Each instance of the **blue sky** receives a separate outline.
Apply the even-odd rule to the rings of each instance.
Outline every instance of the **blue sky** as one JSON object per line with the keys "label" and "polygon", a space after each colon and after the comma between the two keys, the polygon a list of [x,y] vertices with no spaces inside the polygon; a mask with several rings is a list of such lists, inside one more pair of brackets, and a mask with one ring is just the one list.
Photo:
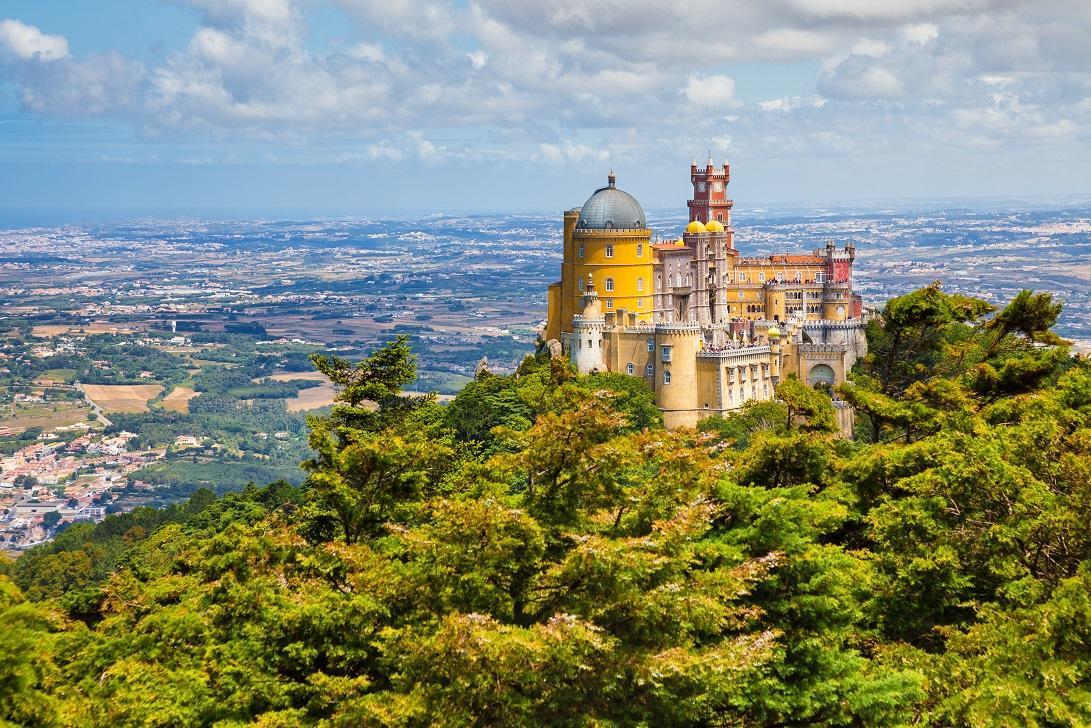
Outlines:
{"label": "blue sky", "polygon": [[0,9],[0,208],[19,220],[164,214],[365,215],[440,210],[557,210],[580,203],[613,166],[622,185],[650,207],[684,206],[690,158],[730,159],[737,203],[1049,195],[1091,192],[1091,4],[1083,0],[764,0],[761,4],[736,0],[554,0],[547,2],[420,0],[5,0]]}

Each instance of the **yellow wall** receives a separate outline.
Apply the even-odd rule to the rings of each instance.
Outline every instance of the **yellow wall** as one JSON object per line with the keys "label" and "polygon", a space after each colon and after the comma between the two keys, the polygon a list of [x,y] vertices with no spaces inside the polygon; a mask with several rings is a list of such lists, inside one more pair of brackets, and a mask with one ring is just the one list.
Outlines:
{"label": "yellow wall", "polygon": [[[571,331],[571,315],[579,312],[579,300],[582,295],[576,282],[582,278],[586,283],[589,275],[593,276],[595,289],[603,303],[604,313],[611,314],[623,309],[630,314],[635,314],[637,323],[651,323],[653,319],[653,286],[651,234],[648,230],[636,231],[574,231],[565,247],[566,254],[571,252],[572,290],[568,294],[567,307],[562,303],[562,330]],[[608,245],[613,247],[612,257],[606,255]],[[608,280],[613,280],[613,290],[608,290]],[[638,281],[642,281],[642,290],[638,290]],[[582,246],[583,256],[578,255]],[[641,255],[636,255],[639,247]]]}
{"label": "yellow wall", "polygon": [[551,319],[547,328],[561,332],[571,332],[573,315],[580,312],[580,296],[577,289],[573,269],[574,250],[573,245],[573,232],[579,216],[579,208],[564,212],[564,228],[561,290],[560,295],[560,318],[555,324]]}
{"label": "yellow wall", "polygon": [[[666,426],[670,428],[695,425],[699,415],[695,403],[698,391],[696,354],[700,349],[701,337],[699,332],[681,327],[675,330],[659,328],[657,332],[657,349],[654,355],[656,371],[655,385],[656,403],[663,412]],[[672,347],[671,363],[662,363],[662,349],[664,345]],[[664,384],[664,371],[671,371],[671,384]]]}
{"label": "yellow wall", "polygon": [[558,282],[549,285],[547,291],[547,323],[544,337],[546,341],[553,339],[559,340],[560,334],[561,310],[560,312],[562,284]]}

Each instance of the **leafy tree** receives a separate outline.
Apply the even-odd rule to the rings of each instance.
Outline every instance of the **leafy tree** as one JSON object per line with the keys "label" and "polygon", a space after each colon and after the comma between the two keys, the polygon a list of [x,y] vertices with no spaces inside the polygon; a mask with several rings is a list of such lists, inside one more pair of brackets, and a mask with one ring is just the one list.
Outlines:
{"label": "leafy tree", "polygon": [[870,355],[860,362],[844,392],[857,406],[865,439],[840,440],[829,396],[790,378],[779,384],[778,399],[704,422],[698,432],[662,430],[642,382],[610,376],[578,377],[566,362],[530,356],[511,377],[481,376],[447,406],[399,393],[415,368],[405,340],[393,342],[358,364],[319,357],[319,364],[344,390],[328,417],[311,418],[314,453],[303,489],[281,482],[216,498],[211,489],[163,510],[145,508],[70,528],[1,569],[0,624],[0,719],[19,725],[147,725],[1084,725],[1091,721],[1088,693],[1091,555],[1091,361],[1072,358],[1051,330],[1058,306],[1047,297],[1022,293],[1003,310],[931,287],[891,302],[869,329]]}

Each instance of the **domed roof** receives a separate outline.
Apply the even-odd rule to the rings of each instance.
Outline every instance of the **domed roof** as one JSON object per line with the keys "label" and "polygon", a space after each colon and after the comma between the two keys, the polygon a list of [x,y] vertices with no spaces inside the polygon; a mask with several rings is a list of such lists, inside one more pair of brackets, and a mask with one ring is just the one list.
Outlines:
{"label": "domed roof", "polygon": [[706,228],[704,224],[697,220],[692,221],[686,226],[685,231],[687,233],[693,234],[706,232]]}
{"label": "domed roof", "polygon": [[721,233],[725,231],[724,225],[717,220],[710,220],[705,226],[707,232],[714,233]]}
{"label": "domed roof", "polygon": [[644,229],[646,225],[646,218],[642,205],[631,195],[615,187],[615,177],[612,172],[608,178],[608,186],[596,190],[581,207],[579,218],[576,225],[576,230],[633,229]]}
{"label": "domed roof", "polygon": [[774,324],[767,329],[766,333],[767,337],[774,338],[779,338],[781,335],[779,328]]}

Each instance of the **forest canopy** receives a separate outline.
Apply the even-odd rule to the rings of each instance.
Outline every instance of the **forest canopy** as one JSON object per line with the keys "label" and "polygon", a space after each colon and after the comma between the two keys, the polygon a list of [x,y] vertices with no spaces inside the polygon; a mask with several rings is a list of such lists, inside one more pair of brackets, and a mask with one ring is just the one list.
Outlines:
{"label": "forest canopy", "polygon": [[0,596],[0,721],[12,725],[73,726],[871,725],[1072,726],[1091,724],[1091,368],[1052,332],[1060,307],[1047,295],[1024,291],[1002,308],[931,286],[891,301],[868,325],[869,350],[839,392],[857,411],[857,438],[839,438],[829,397],[788,378],[777,386],[777,399],[704,421],[696,430],[665,431],[651,393],[638,379],[608,374],[577,376],[566,362],[531,356],[509,377],[482,372],[448,405],[400,392],[416,375],[413,353],[402,337],[357,363],[318,355],[314,363],[343,389],[330,414],[309,420],[312,456],[302,487],[280,482],[222,496],[201,490],[183,504],[113,516],[97,525],[79,524],[1,568]]}

